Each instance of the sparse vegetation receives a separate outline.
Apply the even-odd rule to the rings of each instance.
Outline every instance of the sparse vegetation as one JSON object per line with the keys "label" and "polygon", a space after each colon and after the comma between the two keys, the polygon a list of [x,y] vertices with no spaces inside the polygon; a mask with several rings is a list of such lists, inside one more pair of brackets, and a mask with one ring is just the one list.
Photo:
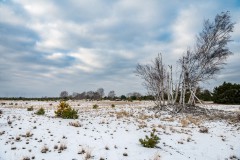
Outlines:
{"label": "sparse vegetation", "polygon": [[57,110],[55,111],[55,115],[58,117],[60,117],[64,119],[77,119],[78,117],[78,113],[77,115],[78,110],[73,109],[67,102],[63,101],[62,100],[58,106]]}
{"label": "sparse vegetation", "polygon": [[153,148],[156,147],[156,146],[159,142],[160,138],[156,135],[155,134],[156,130],[154,128],[153,130],[150,134],[150,137],[149,137],[146,135],[145,139],[139,139],[140,143],[145,147],[149,148]]}
{"label": "sparse vegetation", "polygon": [[125,117],[129,117],[130,115],[127,111],[123,110],[122,111],[116,112],[117,119]]}
{"label": "sparse vegetation", "polygon": [[54,145],[54,149],[57,150],[58,149],[58,145]]}
{"label": "sparse vegetation", "polygon": [[180,120],[182,127],[187,127],[189,125],[189,121],[188,120],[184,118],[185,119],[181,119],[181,122]]}
{"label": "sparse vegetation", "polygon": [[87,150],[85,154],[85,158],[84,156],[85,160],[88,160],[92,158],[92,155],[90,150]]}
{"label": "sparse vegetation", "polygon": [[32,137],[33,134],[29,131],[27,131],[25,135],[27,137]]}
{"label": "sparse vegetation", "polygon": [[41,150],[41,153],[46,153],[50,150],[49,149],[45,144]]}
{"label": "sparse vegetation", "polygon": [[100,107],[96,104],[94,104],[93,107],[93,109],[96,109]]}
{"label": "sparse vegetation", "polygon": [[161,160],[161,157],[159,153],[156,153],[153,158],[153,160]]}
{"label": "sparse vegetation", "polygon": [[200,133],[208,133],[208,128],[206,127],[201,127],[199,130]]}
{"label": "sparse vegetation", "polygon": [[40,110],[39,108],[35,114],[38,115],[44,115],[45,113],[44,107],[43,109],[41,106]]}
{"label": "sparse vegetation", "polygon": [[129,155],[125,152],[124,154],[123,152],[123,156],[127,156]]}
{"label": "sparse vegetation", "polygon": [[58,148],[61,152],[62,151],[66,149],[67,149],[67,148],[66,144],[63,143],[62,142]]}
{"label": "sparse vegetation", "polygon": [[76,121],[74,122],[69,122],[69,125],[72,126],[77,127],[81,127],[82,125],[78,122],[80,121]]}
{"label": "sparse vegetation", "polygon": [[33,111],[33,106],[31,106],[27,108],[27,111]]}
{"label": "sparse vegetation", "polygon": [[22,139],[20,138],[22,137],[18,136],[14,139],[18,142]]}
{"label": "sparse vegetation", "polygon": [[23,157],[23,159],[21,160],[30,160],[30,158],[28,157]]}
{"label": "sparse vegetation", "polygon": [[115,108],[115,105],[113,104],[110,106],[113,108]]}

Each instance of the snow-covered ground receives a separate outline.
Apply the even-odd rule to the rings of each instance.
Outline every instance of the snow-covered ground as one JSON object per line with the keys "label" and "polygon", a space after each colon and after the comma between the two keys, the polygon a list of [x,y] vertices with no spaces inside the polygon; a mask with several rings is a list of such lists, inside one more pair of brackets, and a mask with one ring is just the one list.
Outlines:
{"label": "snow-covered ground", "polygon": [[[190,160],[213,160],[236,159],[240,159],[240,127],[239,123],[235,123],[231,124],[223,120],[208,121],[200,117],[187,116],[182,114],[173,116],[165,112],[160,113],[156,113],[149,109],[153,104],[153,102],[121,102],[99,101],[94,102],[80,101],[69,102],[73,107],[79,109],[79,118],[76,120],[63,119],[54,117],[54,111],[60,102],[16,101],[0,101],[0,108],[3,112],[0,116],[0,160],[20,160],[28,157],[38,160],[81,160],[86,158],[87,152],[92,159],[98,160],[102,159],[115,160],[155,160],[159,159],[164,160]],[[160,139],[159,143],[156,148],[145,148],[139,143],[139,139],[149,135],[153,128],[157,129],[156,133]],[[46,114],[42,116],[35,115],[34,112],[40,107],[46,108]],[[208,133],[199,133],[200,127],[208,127]],[[76,128],[68,124],[71,122],[78,122],[82,125]],[[216,105],[212,105],[212,107],[224,109],[227,106]],[[26,111],[28,106],[33,106],[35,111]],[[92,108],[93,104],[97,104],[100,106],[97,110]],[[49,148],[45,154],[41,152],[44,147]],[[66,149],[59,151],[61,145],[66,147]],[[115,108],[110,107],[113,102],[115,104]],[[240,106],[234,106],[236,112]],[[12,124],[7,124],[9,118]],[[58,149],[54,149],[57,145]]]}

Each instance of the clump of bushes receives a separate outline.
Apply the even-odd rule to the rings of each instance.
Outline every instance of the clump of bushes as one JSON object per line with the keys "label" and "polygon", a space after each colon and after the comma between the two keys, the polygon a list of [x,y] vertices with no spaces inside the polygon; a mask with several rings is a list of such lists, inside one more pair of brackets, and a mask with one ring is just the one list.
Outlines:
{"label": "clump of bushes", "polygon": [[156,147],[156,146],[159,142],[160,138],[156,135],[155,134],[156,130],[154,128],[153,130],[150,134],[150,137],[149,137],[146,135],[145,139],[139,139],[140,143],[145,147],[149,148],[153,148]]}
{"label": "clump of bushes", "polygon": [[44,107],[43,109],[41,106],[41,108],[36,111],[38,112],[35,112],[35,114],[40,115],[44,115],[45,113]]}
{"label": "clump of bushes", "polygon": [[33,106],[31,106],[27,108],[27,111],[33,111]]}
{"label": "clump of bushes", "polygon": [[97,109],[99,106],[96,104],[94,104],[93,107],[93,109]]}
{"label": "clump of bushes", "polygon": [[115,108],[115,105],[113,104],[110,106],[113,108]]}
{"label": "clump of bushes", "polygon": [[213,95],[213,99],[214,103],[227,104],[240,104],[240,84],[235,84],[224,82],[223,84],[219,86],[214,88]]}
{"label": "clump of bushes", "polygon": [[55,115],[58,117],[60,117],[64,119],[77,119],[78,117],[78,113],[77,115],[78,110],[73,109],[67,102],[63,101],[62,100],[58,106],[57,105],[57,110],[55,111]]}
{"label": "clump of bushes", "polygon": [[2,112],[4,111],[0,110],[0,115],[4,113]]}

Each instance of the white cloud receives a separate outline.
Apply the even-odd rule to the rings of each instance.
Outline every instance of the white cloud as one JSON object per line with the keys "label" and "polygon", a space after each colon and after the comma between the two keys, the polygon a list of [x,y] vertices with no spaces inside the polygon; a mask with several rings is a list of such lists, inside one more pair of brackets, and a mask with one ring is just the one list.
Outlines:
{"label": "white cloud", "polygon": [[84,69],[84,70],[93,71],[96,69],[98,69],[102,68],[104,63],[100,60],[103,60],[98,56],[96,51],[94,49],[80,48],[79,48],[77,52],[73,52],[68,54],[70,56],[75,58],[85,65],[87,67],[85,67],[81,65],[77,65],[77,68]]}
{"label": "white cloud", "polygon": [[46,58],[52,60],[57,60],[65,56],[64,55],[63,53],[54,53],[50,55],[47,55]]}
{"label": "white cloud", "polygon": [[[1,3],[0,8],[0,23],[4,25],[4,29],[0,28],[1,39],[0,49],[0,53],[3,57],[0,61],[1,75],[13,81],[8,81],[8,85],[1,83],[0,85],[5,86],[24,86],[31,92],[33,87],[38,90],[37,86],[45,86],[35,84],[41,84],[51,80],[52,84],[48,86],[46,90],[51,89],[53,95],[60,90],[62,85],[65,89],[73,88],[75,90],[91,87],[88,84],[120,90],[122,94],[131,91],[132,86],[136,89],[142,90],[141,83],[134,79],[133,72],[137,63],[141,63],[145,64],[151,61],[160,51],[163,55],[165,64],[175,64],[177,60],[188,47],[193,47],[195,40],[195,36],[201,31],[203,19],[209,18],[212,20],[216,14],[222,11],[230,10],[233,17],[233,21],[237,21],[233,35],[234,42],[231,42],[229,46],[234,53],[239,53],[240,23],[238,8],[229,1],[227,6],[222,2],[216,0],[212,1],[186,1],[182,2],[174,1],[157,1],[133,0],[107,1],[91,0],[87,1],[77,0],[61,1],[55,0],[51,1],[47,0],[36,1],[28,0],[13,0],[8,3]],[[230,64],[236,64],[238,59],[236,54],[228,59],[230,69],[235,67]],[[81,80],[81,86],[76,84]],[[31,83],[33,78],[35,83]],[[119,82],[117,86],[115,81]]]}
{"label": "white cloud", "polygon": [[12,25],[24,25],[25,23],[25,19],[24,21],[23,17],[21,17],[9,7],[5,5],[0,4],[0,22],[5,23]]}

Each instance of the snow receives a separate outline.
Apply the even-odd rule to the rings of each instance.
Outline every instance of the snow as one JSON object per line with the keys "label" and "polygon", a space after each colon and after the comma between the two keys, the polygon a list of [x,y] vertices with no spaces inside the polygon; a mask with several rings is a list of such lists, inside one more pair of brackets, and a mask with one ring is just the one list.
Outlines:
{"label": "snow", "polygon": [[[153,106],[153,102],[141,101],[143,102],[122,102],[100,101],[91,102],[87,101],[69,101],[70,105],[79,110],[79,117],[77,120],[54,118],[54,111],[60,102],[22,101],[5,101],[1,101],[0,108],[3,112],[0,116],[0,160],[18,160],[28,156],[30,158],[34,156],[36,160],[70,160],[74,159],[81,160],[85,158],[86,154],[77,154],[83,149],[91,153],[91,159],[99,160],[100,158],[112,160],[151,160],[156,159],[157,155],[160,155],[160,159],[169,160],[175,159],[182,160],[189,159],[206,160],[212,160],[229,158],[233,155],[240,159],[240,135],[239,124],[229,124],[228,122],[221,120],[208,121],[203,119],[199,120],[198,124],[191,123],[186,126],[181,125],[181,120],[187,118],[183,114],[172,116],[165,112],[159,113],[155,113],[148,108]],[[145,148],[139,143],[139,139],[149,135],[153,128],[157,129],[156,134],[161,138],[157,148]],[[46,108],[46,114],[42,116],[35,115],[34,112],[41,107]],[[63,144],[68,147],[60,153],[53,146]],[[79,121],[82,127],[74,127],[69,125],[69,122],[75,122]],[[199,127],[208,127],[208,133],[199,133]],[[41,153],[41,149],[45,146],[49,147],[49,152],[45,153]],[[29,130],[33,135],[30,137],[22,137],[21,135],[25,135]],[[26,111],[28,106],[33,106],[35,111]],[[92,109],[93,104],[99,104],[99,109]],[[213,107],[226,108],[226,106],[216,105],[210,105]],[[7,122],[8,116],[12,122],[11,126]],[[20,142],[15,139],[20,135]],[[233,106],[235,112],[239,107]],[[116,108],[110,107],[113,102]],[[17,147],[12,151],[11,147]],[[127,152],[127,156],[122,155]]]}

